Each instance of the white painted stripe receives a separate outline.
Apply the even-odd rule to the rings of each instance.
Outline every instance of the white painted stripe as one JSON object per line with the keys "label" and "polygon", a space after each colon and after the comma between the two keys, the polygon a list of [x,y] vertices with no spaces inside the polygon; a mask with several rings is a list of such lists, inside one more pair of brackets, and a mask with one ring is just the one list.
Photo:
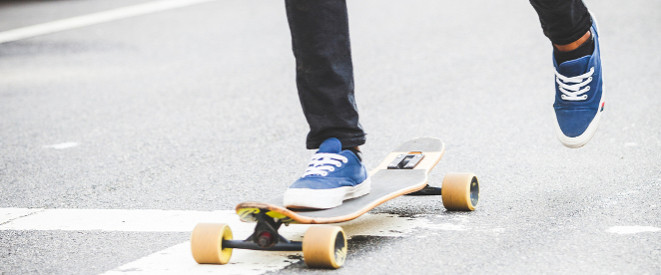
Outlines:
{"label": "white painted stripe", "polygon": [[0,43],[15,41],[28,38],[86,26],[137,16],[172,9],[184,7],[217,0],[161,0],[137,5],[84,15],[21,28],[0,32]]}
{"label": "white painted stripe", "polygon": [[49,148],[61,150],[62,149],[66,149],[78,146],[79,144],[75,142],[66,142],[62,143],[49,145],[44,146],[44,148]]}
{"label": "white painted stripe", "polygon": [[244,275],[261,274],[282,269],[294,262],[299,261],[296,259],[289,259],[288,256],[293,255],[301,255],[301,253],[287,252],[276,252],[254,251],[234,249],[229,264],[223,265],[201,265],[196,263],[192,258],[190,251],[190,242],[185,242],[153,254],[104,273],[104,275],[149,274],[173,275],[186,274],[192,275],[199,274],[240,274]]}
{"label": "white painted stripe", "polygon": [[[252,232],[255,224],[241,222],[233,210],[207,211],[159,210],[86,209],[41,209],[5,208],[0,210],[0,230],[65,230],[78,231],[87,230],[143,232],[190,232],[197,223],[205,222],[227,223],[232,230],[236,239],[246,239]],[[223,266],[213,265],[198,265],[192,258],[190,251],[190,243],[184,242],[109,271],[105,274],[124,274],[129,273],[152,274],[201,274],[222,272],[224,274],[260,274],[281,269],[296,261],[287,256],[302,254],[293,252],[274,252],[239,250],[235,249],[229,264]],[[409,235],[417,229],[433,229],[422,231],[457,230],[467,230],[466,226],[469,222],[467,216],[459,216],[452,218],[450,223],[434,223],[424,216],[412,218],[386,214],[372,214],[368,213],[355,220],[340,224],[348,236],[362,235],[399,237]],[[309,225],[291,225],[281,228],[280,233],[291,240],[301,240]]]}
{"label": "white painted stripe", "polygon": [[0,223],[0,230],[57,230],[80,231],[90,230],[105,231],[161,232],[189,232],[199,222],[226,222],[232,225],[239,227],[245,224],[240,221],[234,211],[227,210],[221,211],[194,211],[172,210],[136,210],[114,209],[44,209],[36,211],[31,209],[10,208],[0,210],[0,217],[11,217],[21,216],[25,213],[31,212],[33,214],[6,222],[4,218]]}
{"label": "white painted stripe", "polygon": [[633,234],[649,232],[661,232],[661,228],[649,226],[614,226],[607,229],[607,232],[611,233],[622,234]]}
{"label": "white painted stripe", "polygon": [[[115,231],[138,232],[189,232],[197,223],[204,222],[226,223],[239,231],[251,231],[255,224],[241,222],[233,210],[204,211],[131,209],[37,209],[15,208],[0,208],[0,230],[55,230],[78,231]],[[434,224],[423,216],[418,218],[400,217],[389,214],[373,214],[367,213],[360,218],[349,222],[337,224],[344,228],[347,234],[355,235],[399,236],[409,233],[415,228],[432,228],[440,230],[465,230],[464,224],[467,224],[467,217],[454,218],[458,223]],[[293,228],[303,228],[295,232],[304,232],[306,225],[292,225],[284,229],[285,233]]]}
{"label": "white painted stripe", "polygon": [[0,229],[3,224],[4,224],[16,219],[23,217],[42,211],[42,209],[38,209],[12,208],[1,208],[0,211]]}

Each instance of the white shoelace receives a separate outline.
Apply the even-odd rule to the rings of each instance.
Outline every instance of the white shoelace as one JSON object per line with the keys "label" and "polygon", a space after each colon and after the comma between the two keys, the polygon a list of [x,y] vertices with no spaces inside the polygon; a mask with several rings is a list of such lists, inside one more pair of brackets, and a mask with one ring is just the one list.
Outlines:
{"label": "white shoelace", "polygon": [[312,158],[303,176],[301,177],[305,177],[309,175],[314,175],[327,176],[329,172],[334,171],[336,167],[338,168],[342,166],[343,164],[348,162],[348,159],[342,155],[330,153],[316,153]]}
{"label": "white shoelace", "polygon": [[566,77],[558,72],[556,69],[555,73],[556,77],[556,81],[558,85],[559,90],[562,94],[561,99],[569,101],[581,101],[585,100],[589,97],[583,93],[585,93],[590,90],[590,86],[587,85],[593,80],[592,76],[594,72],[594,67],[592,67],[587,73],[580,75],[572,77]]}

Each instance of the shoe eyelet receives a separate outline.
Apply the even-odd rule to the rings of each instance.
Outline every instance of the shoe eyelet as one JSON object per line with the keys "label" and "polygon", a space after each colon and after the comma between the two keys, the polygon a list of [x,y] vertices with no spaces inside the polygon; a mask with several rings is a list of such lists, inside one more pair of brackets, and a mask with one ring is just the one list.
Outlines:
{"label": "shoe eyelet", "polygon": [[588,86],[586,91],[590,91],[590,88],[592,87]]}

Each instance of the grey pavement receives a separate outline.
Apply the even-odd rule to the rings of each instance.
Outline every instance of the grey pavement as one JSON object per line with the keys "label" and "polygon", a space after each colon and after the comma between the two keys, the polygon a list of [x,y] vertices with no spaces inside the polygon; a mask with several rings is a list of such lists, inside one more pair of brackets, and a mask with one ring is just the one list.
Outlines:
{"label": "grey pavement", "polygon": [[[598,133],[583,149],[565,149],[554,136],[553,73],[550,42],[543,36],[535,12],[526,1],[369,1],[349,1],[349,10],[358,107],[369,141],[363,148],[366,166],[373,167],[396,145],[416,136],[435,136],[445,140],[447,152],[432,174],[431,184],[440,184],[444,173],[471,171],[480,177],[481,200],[476,211],[469,213],[445,212],[439,197],[405,197],[385,203],[374,211],[408,216],[425,215],[440,223],[462,218],[469,231],[417,231],[418,237],[363,237],[352,240],[347,264],[336,274],[433,273],[661,273],[661,231],[619,235],[608,230],[615,226],[642,226],[661,228],[661,39],[653,33],[661,28],[661,1],[585,1],[599,21],[604,68],[606,108]],[[263,200],[280,193],[301,174],[311,154],[304,145],[307,128],[297,97],[289,33],[282,1],[217,1],[0,44],[0,208],[67,208],[203,210],[232,209],[236,203],[247,200]],[[187,234],[2,230],[0,234],[0,274],[86,274],[103,272],[189,239]],[[20,27],[147,1],[0,1],[0,32]],[[314,273],[299,262],[275,273]],[[48,146],[69,142],[78,145],[60,150]]]}

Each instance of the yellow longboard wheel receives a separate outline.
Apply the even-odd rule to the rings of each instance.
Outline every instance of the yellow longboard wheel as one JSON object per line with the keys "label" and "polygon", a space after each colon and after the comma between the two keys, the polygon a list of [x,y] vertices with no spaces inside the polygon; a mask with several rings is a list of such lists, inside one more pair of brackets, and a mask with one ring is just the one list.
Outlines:
{"label": "yellow longboard wheel", "polygon": [[328,268],[337,269],[343,265],[347,254],[347,242],[346,235],[340,226],[311,226],[304,235],[302,247],[304,259],[307,266],[314,268]]}
{"label": "yellow longboard wheel", "polygon": [[222,245],[223,240],[232,240],[232,233],[229,226],[225,224],[199,223],[193,230],[191,236],[191,248],[193,257],[198,264],[227,264],[232,254],[232,248],[223,248]]}
{"label": "yellow longboard wheel", "polygon": [[476,176],[470,173],[456,174],[446,174],[443,180],[441,192],[443,204],[447,210],[464,211],[473,211],[479,200],[479,184]]}

